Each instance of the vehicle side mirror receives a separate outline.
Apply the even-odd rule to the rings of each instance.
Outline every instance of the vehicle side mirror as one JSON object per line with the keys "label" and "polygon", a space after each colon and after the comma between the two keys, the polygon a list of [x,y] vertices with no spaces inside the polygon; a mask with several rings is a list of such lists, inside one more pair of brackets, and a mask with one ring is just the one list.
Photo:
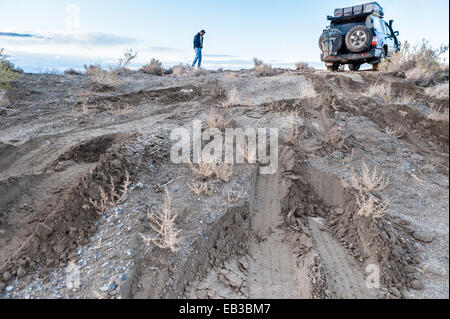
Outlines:
{"label": "vehicle side mirror", "polygon": [[389,26],[392,27],[394,20],[389,20]]}
{"label": "vehicle side mirror", "polygon": [[397,38],[398,37],[400,33],[398,32],[400,31],[395,31],[394,34]]}

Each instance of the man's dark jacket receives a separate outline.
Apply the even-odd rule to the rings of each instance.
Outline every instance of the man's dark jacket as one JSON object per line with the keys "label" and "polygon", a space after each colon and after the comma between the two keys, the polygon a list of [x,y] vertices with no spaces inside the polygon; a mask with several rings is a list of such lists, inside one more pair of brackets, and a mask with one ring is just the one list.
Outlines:
{"label": "man's dark jacket", "polygon": [[194,38],[194,49],[197,48],[203,48],[201,38],[201,34],[199,33],[197,33]]}

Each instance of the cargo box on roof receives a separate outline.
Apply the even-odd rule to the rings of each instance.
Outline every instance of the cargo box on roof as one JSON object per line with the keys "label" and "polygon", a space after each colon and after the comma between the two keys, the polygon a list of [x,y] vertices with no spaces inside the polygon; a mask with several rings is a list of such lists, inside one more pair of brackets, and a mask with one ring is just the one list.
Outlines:
{"label": "cargo box on roof", "polygon": [[372,2],[366,4],[358,5],[351,7],[343,8],[339,8],[335,9],[334,13],[334,17],[343,17],[355,15],[368,14],[375,14],[381,17],[385,16],[384,15],[384,12],[382,7],[376,2]]}
{"label": "cargo box on roof", "polygon": [[364,11],[364,6],[362,5],[356,5],[358,6],[354,6],[353,9],[353,14],[357,15],[358,14],[362,14]]}
{"label": "cargo box on roof", "polygon": [[337,17],[342,17],[344,14],[343,9],[335,9],[334,16]]}

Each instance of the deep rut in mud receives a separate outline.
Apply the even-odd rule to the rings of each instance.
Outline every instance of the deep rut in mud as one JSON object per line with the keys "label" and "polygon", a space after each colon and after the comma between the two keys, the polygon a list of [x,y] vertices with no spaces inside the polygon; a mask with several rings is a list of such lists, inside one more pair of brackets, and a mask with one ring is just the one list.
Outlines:
{"label": "deep rut in mud", "polygon": [[258,175],[256,179],[254,194],[250,204],[249,232],[246,255],[236,256],[225,262],[223,267],[214,270],[202,281],[193,285],[193,290],[188,293],[189,297],[198,296],[213,298],[269,298],[302,299],[310,297],[306,270],[298,266],[297,256],[290,240],[286,235],[281,205],[281,199],[287,195],[288,187],[284,181],[280,178],[278,174],[273,175]]}
{"label": "deep rut in mud", "polygon": [[287,196],[288,187],[277,175],[258,176],[255,193],[254,207],[251,211],[250,225],[251,235],[249,246],[250,261],[248,272],[248,298],[292,298],[296,299],[309,297],[308,287],[303,287],[307,277],[304,269],[300,269],[297,264],[297,258],[285,233],[283,225],[284,219],[281,215],[281,198]]}
{"label": "deep rut in mud", "polygon": [[[288,219],[292,217],[283,207],[283,199],[289,197],[290,187],[295,187],[288,178],[283,177],[285,172],[281,171],[273,175],[258,175],[255,179],[253,195],[250,200],[249,231],[246,253],[235,255],[220,266],[210,270],[206,278],[192,283],[186,290],[185,296],[189,298],[241,298],[264,299],[307,299],[320,297],[345,299],[356,298],[370,299],[380,297],[377,293],[366,288],[365,284],[366,280],[361,268],[324,226],[320,217],[307,217],[304,224],[309,238],[300,236],[295,227],[290,227]],[[282,157],[284,170],[288,171],[293,167],[292,152],[284,151]],[[326,282],[322,283],[327,293],[316,295],[315,290],[320,276],[325,277]],[[298,251],[298,246],[309,245],[310,252],[304,255]],[[318,260],[318,264],[312,265],[312,260]]]}
{"label": "deep rut in mud", "polygon": [[358,266],[354,260],[335,239],[322,228],[323,224],[321,218],[309,218],[309,225],[314,242],[322,261],[327,275],[328,283],[338,298],[349,299],[372,299],[377,296],[365,287],[365,279]]}

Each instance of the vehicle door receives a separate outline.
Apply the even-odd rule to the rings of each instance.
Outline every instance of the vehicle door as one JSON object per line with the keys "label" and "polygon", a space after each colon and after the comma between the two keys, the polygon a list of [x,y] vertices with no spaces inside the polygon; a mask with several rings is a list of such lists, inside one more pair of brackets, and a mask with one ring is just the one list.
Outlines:
{"label": "vehicle door", "polygon": [[395,38],[390,26],[385,22],[387,21],[383,21],[383,23],[385,31],[385,44],[387,45],[388,49],[388,56],[392,56],[394,54],[395,50]]}

